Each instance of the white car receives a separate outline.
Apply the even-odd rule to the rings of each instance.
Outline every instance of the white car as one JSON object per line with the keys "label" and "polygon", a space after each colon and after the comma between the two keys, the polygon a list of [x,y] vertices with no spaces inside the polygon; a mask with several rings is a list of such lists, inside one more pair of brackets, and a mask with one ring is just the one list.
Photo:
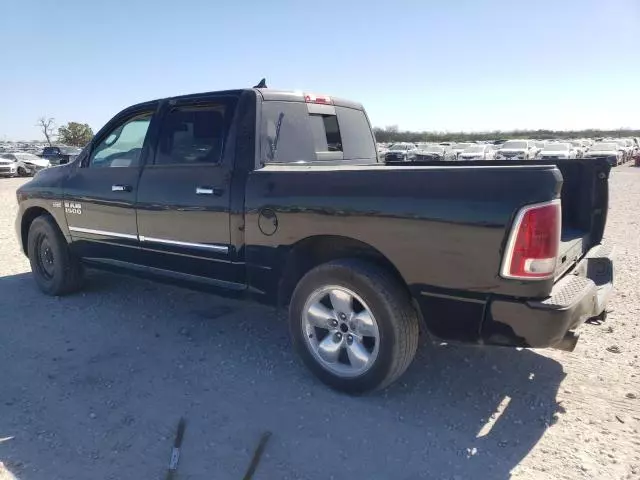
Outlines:
{"label": "white car", "polygon": [[381,144],[377,144],[377,150],[379,158],[384,159],[386,154],[388,151],[388,147],[385,145]]}
{"label": "white car", "polygon": [[547,144],[543,141],[534,141],[535,151],[535,158],[538,158],[540,154],[544,149],[546,145]]}
{"label": "white car", "polygon": [[18,152],[0,154],[0,176],[6,176],[10,177],[17,176],[25,176],[34,175],[39,171],[50,166],[50,162],[30,153]]}
{"label": "white car", "polygon": [[585,158],[594,157],[607,157],[611,166],[616,166],[624,162],[624,152],[620,148],[618,144],[614,142],[600,142],[593,145],[590,149],[584,156]]}
{"label": "white car", "polygon": [[626,162],[632,154],[632,148],[626,143],[625,139],[619,138],[613,139],[605,139],[604,142],[609,143],[613,143],[617,145],[619,150],[623,152],[623,157],[622,162]]}
{"label": "white car", "polygon": [[495,159],[496,152],[493,144],[477,144],[469,147],[463,151],[458,155],[458,160],[464,161],[469,160],[491,160]]}
{"label": "white car", "polygon": [[534,159],[537,154],[537,148],[532,140],[508,140],[500,147],[496,154],[496,159],[501,160],[527,160]]}
{"label": "white car", "polygon": [[540,152],[539,157],[542,159],[573,159],[578,158],[578,152],[572,143],[566,142],[559,142],[557,143],[547,143],[544,149]]}
{"label": "white car", "polygon": [[454,143],[450,150],[454,155],[457,159],[458,155],[468,148],[474,145],[475,144],[468,142],[464,142],[466,143]]}

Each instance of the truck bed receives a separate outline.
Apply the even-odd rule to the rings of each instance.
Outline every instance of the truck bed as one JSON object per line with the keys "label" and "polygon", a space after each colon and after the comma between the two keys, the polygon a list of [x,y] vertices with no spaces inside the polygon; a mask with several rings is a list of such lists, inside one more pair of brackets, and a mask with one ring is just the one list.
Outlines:
{"label": "truck bed", "polygon": [[[556,280],[563,275],[585,255],[588,250],[599,243],[602,239],[608,207],[608,188],[607,181],[610,169],[608,162],[603,159],[571,159],[567,160],[553,159],[555,160],[517,161],[474,161],[452,162],[405,162],[404,165],[411,166],[422,165],[426,166],[443,165],[460,168],[478,166],[513,166],[538,165],[554,165],[559,169],[563,179],[561,192],[562,212],[562,232],[558,263],[555,274]],[[402,162],[393,162],[387,164],[402,165]]]}

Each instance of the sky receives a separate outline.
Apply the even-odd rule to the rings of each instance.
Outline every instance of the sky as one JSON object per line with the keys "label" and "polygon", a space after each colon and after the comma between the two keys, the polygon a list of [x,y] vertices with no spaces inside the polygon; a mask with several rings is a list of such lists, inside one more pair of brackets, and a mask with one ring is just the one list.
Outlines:
{"label": "sky", "polygon": [[374,126],[396,125],[403,130],[454,131],[483,131],[537,128],[563,129],[640,127],[640,0],[417,0],[229,1],[216,0],[113,0],[109,3],[87,0],[0,0],[0,140],[43,139],[35,123],[40,116],[54,117],[59,125],[71,121],[87,123],[97,132],[116,112],[134,103],[174,95],[254,86],[264,76],[269,87],[334,95],[363,103]]}

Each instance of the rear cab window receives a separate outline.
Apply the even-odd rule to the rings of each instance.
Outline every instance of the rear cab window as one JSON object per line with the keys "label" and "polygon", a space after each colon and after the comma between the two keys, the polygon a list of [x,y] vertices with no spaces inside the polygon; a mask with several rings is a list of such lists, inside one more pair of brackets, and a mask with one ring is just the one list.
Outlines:
{"label": "rear cab window", "polygon": [[164,116],[161,126],[155,159],[153,165],[158,166],[213,165],[219,165],[223,160],[224,149],[232,117],[235,110],[235,100],[226,98],[189,102],[172,107]]}
{"label": "rear cab window", "polygon": [[367,118],[363,110],[342,106],[289,101],[264,101],[262,109],[261,142],[261,163],[302,163],[327,161],[333,163],[346,161],[352,163],[374,163],[378,162],[374,138]]}

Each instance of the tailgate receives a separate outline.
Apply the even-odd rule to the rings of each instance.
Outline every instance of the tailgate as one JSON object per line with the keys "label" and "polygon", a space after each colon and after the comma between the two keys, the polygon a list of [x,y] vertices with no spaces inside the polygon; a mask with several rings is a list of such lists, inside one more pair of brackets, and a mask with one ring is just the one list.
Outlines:
{"label": "tailgate", "polygon": [[563,175],[563,184],[561,193],[562,211],[562,231],[558,262],[555,274],[556,279],[560,277],[580,260],[594,246],[601,242],[605,227],[608,208],[608,181],[610,166],[605,159],[572,159],[568,160],[543,161],[534,163],[554,163]]}

